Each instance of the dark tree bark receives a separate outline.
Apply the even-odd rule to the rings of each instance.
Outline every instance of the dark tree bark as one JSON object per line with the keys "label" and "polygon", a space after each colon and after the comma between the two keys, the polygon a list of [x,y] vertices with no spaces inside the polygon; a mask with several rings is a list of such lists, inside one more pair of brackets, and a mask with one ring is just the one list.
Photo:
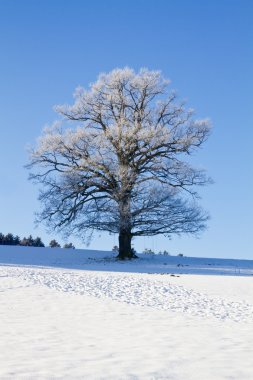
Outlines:
{"label": "dark tree bark", "polygon": [[119,251],[118,258],[122,260],[129,258],[129,259],[134,257],[132,250],[131,245],[132,236],[130,231],[125,230],[121,229],[119,235]]}
{"label": "dark tree bark", "polygon": [[131,232],[131,193],[128,189],[128,191],[123,191],[123,195],[119,202],[120,225],[119,232],[119,251],[118,258],[122,260],[126,259],[130,259],[136,257],[136,256],[133,252],[131,245],[132,236],[133,236]]}

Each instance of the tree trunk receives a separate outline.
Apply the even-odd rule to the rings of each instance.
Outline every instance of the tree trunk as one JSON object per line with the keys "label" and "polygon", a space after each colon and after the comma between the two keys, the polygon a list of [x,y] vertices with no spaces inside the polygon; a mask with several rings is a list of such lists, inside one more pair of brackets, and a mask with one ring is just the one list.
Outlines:
{"label": "tree trunk", "polygon": [[133,254],[131,247],[131,241],[132,237],[130,232],[122,229],[119,234],[119,251],[118,258],[122,260],[129,258],[129,259],[134,257]]}
{"label": "tree trunk", "polygon": [[134,253],[131,247],[132,234],[131,233],[131,219],[130,198],[130,194],[126,193],[119,203],[119,212],[120,216],[119,227],[119,253],[117,257],[121,260],[134,258],[137,257]]}

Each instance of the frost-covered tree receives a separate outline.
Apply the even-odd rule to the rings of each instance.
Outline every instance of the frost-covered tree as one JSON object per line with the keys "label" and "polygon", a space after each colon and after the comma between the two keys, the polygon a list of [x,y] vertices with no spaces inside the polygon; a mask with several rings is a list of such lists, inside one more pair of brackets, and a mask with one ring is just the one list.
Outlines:
{"label": "frost-covered tree", "polygon": [[[128,68],[114,70],[107,74],[101,74],[96,82],[87,90],[79,87],[75,93],[75,101],[73,105],[56,106],[56,111],[63,117],[50,128],[46,128],[43,135],[39,138],[37,147],[32,151],[29,166],[32,170],[31,179],[41,184],[40,200],[44,208],[38,216],[38,221],[44,221],[51,227],[68,235],[74,233],[86,239],[87,233],[97,230],[119,234],[119,258],[134,257],[130,241],[136,236],[162,234],[169,237],[173,234],[190,233],[196,234],[205,227],[206,215],[196,203],[196,186],[205,184],[208,180],[203,170],[196,169],[191,166],[188,157],[207,139],[210,128],[208,119],[197,120],[193,119],[193,111],[186,108],[183,102],[178,102],[175,92],[168,92],[168,81],[163,78],[160,72],[141,69],[139,74]],[[66,128],[65,123],[77,124],[75,129]]]}

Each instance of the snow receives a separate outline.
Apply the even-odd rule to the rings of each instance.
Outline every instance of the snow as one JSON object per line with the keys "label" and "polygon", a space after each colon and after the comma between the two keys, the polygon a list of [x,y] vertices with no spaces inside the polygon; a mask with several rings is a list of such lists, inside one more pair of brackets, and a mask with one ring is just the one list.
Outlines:
{"label": "snow", "polygon": [[110,252],[40,248],[10,247],[0,246],[0,379],[85,379],[185,379],[189,380],[234,379],[252,379],[253,335],[252,327],[253,317],[253,261],[154,256],[143,255],[140,259],[129,262],[116,262]]}

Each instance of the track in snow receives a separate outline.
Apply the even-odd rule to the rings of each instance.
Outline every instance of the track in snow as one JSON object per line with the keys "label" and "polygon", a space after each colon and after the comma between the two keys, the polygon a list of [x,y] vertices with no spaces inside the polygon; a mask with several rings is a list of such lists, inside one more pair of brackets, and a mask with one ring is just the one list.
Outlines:
{"label": "track in snow", "polygon": [[0,272],[0,279],[6,280],[6,277],[18,277],[30,285],[39,285],[48,287],[59,291],[70,292],[81,295],[83,294],[93,296],[99,298],[107,297],[113,300],[126,303],[183,313],[204,317],[211,317],[223,320],[230,320],[238,322],[244,321],[245,322],[253,321],[253,306],[245,302],[232,302],[219,298],[211,298],[207,295],[182,286],[169,283],[169,279],[165,281],[160,280],[151,275],[117,273],[85,272],[55,269],[39,268],[1,267]]}

